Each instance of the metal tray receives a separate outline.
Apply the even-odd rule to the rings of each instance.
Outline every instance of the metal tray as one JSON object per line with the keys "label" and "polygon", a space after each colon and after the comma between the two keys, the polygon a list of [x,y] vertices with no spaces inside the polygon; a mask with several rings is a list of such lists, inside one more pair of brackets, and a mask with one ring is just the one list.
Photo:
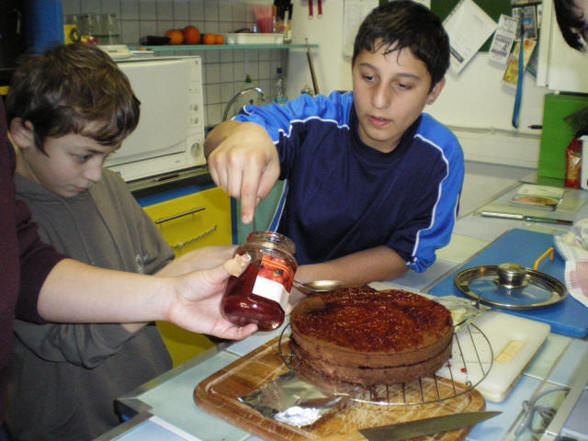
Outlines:
{"label": "metal tray", "polygon": [[524,282],[517,286],[512,286],[502,283],[499,277],[499,265],[485,265],[466,269],[457,274],[454,279],[454,284],[463,294],[484,304],[510,310],[524,310],[542,308],[559,303],[565,299],[568,293],[564,284],[549,274],[525,268]]}

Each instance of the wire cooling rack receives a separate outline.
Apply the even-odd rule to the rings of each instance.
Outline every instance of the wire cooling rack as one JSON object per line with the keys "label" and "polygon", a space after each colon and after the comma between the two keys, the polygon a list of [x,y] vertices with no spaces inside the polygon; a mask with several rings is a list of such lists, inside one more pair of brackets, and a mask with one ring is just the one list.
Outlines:
{"label": "wire cooling rack", "polygon": [[[403,406],[436,403],[454,398],[467,393],[471,391],[483,381],[492,367],[494,357],[490,342],[484,333],[475,325],[471,323],[453,334],[452,357],[434,375],[422,377],[409,383],[402,383],[364,387],[351,385],[347,388],[340,388],[331,392],[336,395],[348,396],[350,401],[386,406]],[[295,371],[299,362],[295,354],[291,351],[289,343],[291,329],[287,325],[281,333],[278,348],[279,354],[286,365]]]}

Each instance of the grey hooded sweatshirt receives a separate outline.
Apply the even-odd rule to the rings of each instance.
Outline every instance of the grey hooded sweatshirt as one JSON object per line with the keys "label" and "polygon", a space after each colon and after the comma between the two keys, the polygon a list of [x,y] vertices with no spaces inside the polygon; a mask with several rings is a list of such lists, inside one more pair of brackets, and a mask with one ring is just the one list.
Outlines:
{"label": "grey hooded sweatshirt", "polygon": [[[18,441],[62,441],[91,440],[120,423],[114,409],[114,400],[172,367],[171,359],[155,325],[149,324],[133,335],[118,324],[48,324],[40,325],[17,320],[15,324],[15,348],[9,374],[8,402],[6,424]],[[41,238],[72,258],[100,267],[139,273],[152,274],[167,264],[173,257],[173,253],[154,224],[137,203],[120,177],[108,170],[104,170],[103,179],[87,192],[71,198],[63,198],[21,175],[15,174],[17,197],[27,203],[39,228]]]}

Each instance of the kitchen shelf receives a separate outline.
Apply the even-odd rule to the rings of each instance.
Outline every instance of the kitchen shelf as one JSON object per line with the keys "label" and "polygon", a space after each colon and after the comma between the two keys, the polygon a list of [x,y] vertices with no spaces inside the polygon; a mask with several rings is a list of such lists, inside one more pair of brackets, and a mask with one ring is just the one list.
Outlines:
{"label": "kitchen shelf", "polygon": [[[164,54],[171,52],[206,51],[221,50],[279,50],[302,49],[307,49],[307,44],[248,44],[244,45],[236,44],[212,45],[206,45],[200,44],[198,45],[163,45],[141,46],[133,46],[129,48],[132,50],[140,50],[142,49],[152,51],[155,55]],[[318,48],[319,44],[309,44],[310,48]]]}

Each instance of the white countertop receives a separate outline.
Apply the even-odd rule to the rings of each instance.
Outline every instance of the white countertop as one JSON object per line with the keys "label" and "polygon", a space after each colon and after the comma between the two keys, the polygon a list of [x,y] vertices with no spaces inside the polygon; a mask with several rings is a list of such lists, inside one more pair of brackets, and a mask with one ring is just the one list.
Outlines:
{"label": "white countertop", "polygon": [[[258,334],[234,345],[208,359],[196,359],[184,366],[175,369],[170,377],[162,383],[141,393],[137,397],[142,404],[148,406],[150,413],[167,424],[162,428],[161,424],[149,423],[157,429],[148,429],[149,433],[171,432],[168,438],[153,438],[160,440],[183,440],[188,439],[238,441],[247,440],[256,441],[261,439],[208,414],[197,407],[193,400],[194,387],[209,376],[265,343],[279,335],[279,330],[270,333]],[[572,385],[588,359],[588,342],[555,334],[550,334],[541,350],[529,366],[506,400],[500,403],[487,402],[486,410],[499,410],[502,414],[477,425],[467,437],[467,441],[495,441],[512,439],[509,429],[516,430],[523,414],[522,403],[541,391],[555,389],[564,385]],[[135,424],[132,421],[123,433],[112,431],[99,438],[101,440],[118,439],[127,441],[146,440],[144,423]],[[561,396],[558,402],[550,402],[549,398],[558,398],[556,394],[541,401],[556,407],[561,405]]]}
{"label": "white countertop", "polygon": [[[280,330],[269,333],[259,333],[233,345],[218,353],[201,356],[163,375],[135,393],[120,400],[140,412],[148,409],[149,414],[155,415],[159,420],[145,422],[140,420],[132,421],[100,437],[100,441],[119,439],[127,441],[148,440],[146,433],[160,433],[156,440],[172,440],[189,439],[237,441],[246,440],[258,440],[242,430],[206,413],[198,408],[193,400],[193,392],[196,385],[214,373],[278,335]],[[588,342],[551,333],[506,400],[500,403],[487,402],[487,409],[503,411],[501,415],[477,425],[467,437],[467,441],[494,441],[527,440],[532,438],[516,438],[513,433],[523,419],[523,403],[544,391],[574,384],[588,361]],[[508,220],[483,218],[475,214],[477,208],[470,205],[465,215],[458,220],[449,246],[439,251],[437,261],[426,273],[419,275],[410,273],[392,282],[385,283],[384,286],[397,286],[425,292],[503,233],[514,228],[521,228],[553,234],[566,229],[558,225],[532,223]],[[489,201],[512,190],[517,181],[510,178],[503,188],[497,190],[485,200]],[[561,394],[554,393],[545,395],[544,399],[555,408],[561,405]],[[546,433],[542,439],[547,441],[554,440],[557,434]],[[169,432],[166,438],[161,436],[161,430]],[[578,218],[586,217],[583,209]]]}

